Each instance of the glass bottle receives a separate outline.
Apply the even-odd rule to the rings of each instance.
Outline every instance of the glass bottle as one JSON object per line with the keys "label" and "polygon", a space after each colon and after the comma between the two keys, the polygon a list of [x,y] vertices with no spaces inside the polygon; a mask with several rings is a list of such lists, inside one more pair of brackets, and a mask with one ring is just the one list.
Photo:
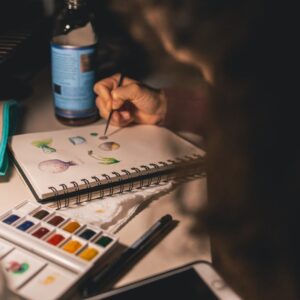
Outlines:
{"label": "glass bottle", "polygon": [[83,125],[95,121],[99,118],[98,111],[95,105],[95,95],[93,91],[93,87],[95,80],[95,64],[97,37],[94,28],[94,17],[87,4],[87,0],[66,0],[64,8],[56,18],[54,25],[53,35],[51,43],[52,90],[53,90],[55,113],[58,120],[64,124],[69,125]]}

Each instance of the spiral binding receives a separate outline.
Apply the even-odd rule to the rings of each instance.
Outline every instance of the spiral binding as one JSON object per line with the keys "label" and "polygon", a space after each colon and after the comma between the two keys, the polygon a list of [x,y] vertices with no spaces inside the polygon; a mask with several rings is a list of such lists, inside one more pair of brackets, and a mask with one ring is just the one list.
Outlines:
{"label": "spiral binding", "polygon": [[[133,170],[138,174],[142,173],[140,172],[142,171],[138,168],[134,167],[130,169]],[[137,188],[140,189],[143,187],[144,181],[145,180],[141,179],[140,184],[141,185]]]}
{"label": "spiral binding", "polygon": [[54,194],[54,198],[56,198],[57,209],[60,209],[61,207],[61,202],[59,198],[59,194],[56,188],[54,187],[49,187],[50,191],[51,189]]}
{"label": "spiral binding", "polygon": [[120,185],[119,183],[120,189],[120,191],[118,192],[123,193],[124,191],[124,186],[125,185],[121,184],[122,179],[120,174],[117,172],[112,172],[112,174],[113,174],[118,178]]}
{"label": "spiral binding", "polygon": [[[81,179],[81,182],[82,180],[85,184],[86,186],[86,190],[87,188],[89,190],[91,186],[89,180],[85,179]],[[91,201],[92,193],[88,193],[87,196],[88,197],[87,201]]]}
{"label": "spiral binding", "polygon": [[[140,167],[145,169],[146,172],[149,172],[150,171],[150,167],[149,167],[145,165],[141,165]],[[146,187],[150,186],[152,181],[152,177],[149,177],[147,184],[144,186]]]}
{"label": "spiral binding", "polygon": [[79,192],[79,186],[77,182],[73,181],[70,183],[73,184],[76,194],[77,192],[76,200],[75,200],[77,205],[81,204],[80,203],[81,196]]}
{"label": "spiral binding", "polygon": [[[131,191],[135,188],[140,189],[154,185],[158,185],[163,181],[169,181],[172,177],[177,165],[196,161],[197,160],[202,163],[203,157],[197,154],[184,156],[183,158],[176,157],[175,159],[169,159],[165,161],[160,161],[156,163],[151,163],[148,165],[142,165],[138,167],[132,167],[130,170],[124,169],[118,172],[114,171],[111,173],[113,177],[107,174],[101,174],[101,176],[91,176],[91,180],[84,178],[80,180],[83,183],[79,183],[75,181],[70,181],[70,187],[68,187],[66,183],[60,184],[61,189],[60,191],[53,186],[49,187],[53,194],[53,199],[56,203],[57,209],[70,206],[71,202],[79,205],[83,202],[88,202],[94,199],[100,199],[106,196],[111,196],[117,193],[123,193],[126,191]],[[100,177],[106,180],[103,182]]]}
{"label": "spiral binding", "polygon": [[90,178],[94,179],[97,184],[97,185],[99,189],[99,193],[100,191],[99,197],[100,199],[104,197],[104,190],[99,187],[101,187],[101,183],[100,179],[96,176],[93,176]]}
{"label": "spiral binding", "polygon": [[[161,179],[161,175],[160,174],[157,176],[157,180],[155,184],[158,185],[160,183]],[[159,170],[159,166],[157,164],[153,163],[149,164],[155,168],[155,169]]]}
{"label": "spiral binding", "polygon": [[111,181],[112,183],[111,178],[110,176],[106,174],[102,174],[103,178],[104,176],[108,182],[110,186],[110,191],[109,196],[112,196],[114,193],[114,188],[115,187],[111,186]]}
{"label": "spiral binding", "polygon": [[[127,176],[127,180],[130,180],[131,178],[131,174],[128,170],[124,169],[120,171],[124,172]],[[132,180],[129,184],[128,191],[132,191],[132,190],[134,186],[134,184]]]}
{"label": "spiral binding", "polygon": [[68,207],[69,205],[69,197],[68,186],[67,188],[66,184],[60,184],[60,185],[63,189],[64,196],[64,200],[65,204],[64,207]]}

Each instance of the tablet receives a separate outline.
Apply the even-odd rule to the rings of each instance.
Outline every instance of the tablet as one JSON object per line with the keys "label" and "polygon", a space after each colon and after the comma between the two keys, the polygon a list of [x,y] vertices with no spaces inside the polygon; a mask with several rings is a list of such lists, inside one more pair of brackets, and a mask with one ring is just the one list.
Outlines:
{"label": "tablet", "polygon": [[215,271],[210,263],[200,261],[163,273],[138,281],[88,299],[89,300],[98,300],[102,299],[113,300],[121,300],[128,299],[132,300],[159,299],[163,299],[210,300],[220,299],[223,300],[236,300],[241,299],[225,282],[216,271]]}

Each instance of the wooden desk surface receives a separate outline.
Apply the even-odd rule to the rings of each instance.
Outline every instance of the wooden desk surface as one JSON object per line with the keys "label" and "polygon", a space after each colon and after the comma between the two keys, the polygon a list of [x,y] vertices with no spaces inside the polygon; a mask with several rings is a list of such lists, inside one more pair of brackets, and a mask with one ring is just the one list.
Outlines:
{"label": "wooden desk surface", "polygon": [[[140,261],[131,270],[117,285],[121,285],[194,261],[201,259],[210,261],[210,246],[208,237],[206,235],[195,237],[189,232],[192,220],[187,211],[192,211],[197,207],[204,204],[206,200],[206,179],[202,178],[182,185],[166,195],[154,201],[145,209],[129,222],[118,234],[121,243],[129,245],[148,229],[152,224],[165,214],[170,213],[179,223],[177,227],[148,254]],[[31,97],[22,101],[23,113],[20,121],[18,133],[45,131],[66,128],[56,120],[53,112],[52,99],[50,88],[50,79],[48,69],[37,75],[33,83],[34,91]],[[5,178],[0,178],[0,213],[25,200],[31,200],[35,201],[33,196],[17,172],[15,168],[11,168],[8,174]],[[190,135],[196,141],[200,138],[194,135]]]}

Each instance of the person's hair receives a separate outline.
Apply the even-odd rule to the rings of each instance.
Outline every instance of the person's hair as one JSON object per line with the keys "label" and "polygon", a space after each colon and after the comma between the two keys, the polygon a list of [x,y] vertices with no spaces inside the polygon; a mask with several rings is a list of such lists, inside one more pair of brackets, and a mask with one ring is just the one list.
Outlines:
{"label": "person's hair", "polygon": [[300,223],[298,215],[299,179],[299,167],[298,115],[297,104],[299,96],[297,78],[294,74],[296,60],[299,54],[295,51],[299,25],[297,19],[293,18],[293,11],[297,9],[289,1],[280,3],[263,0],[239,1],[235,0],[135,0],[146,10],[156,9],[161,12],[172,41],[176,49],[186,48],[210,65],[214,76],[207,143],[207,156],[208,204],[206,210],[198,215],[198,229],[202,229],[205,222],[211,235],[213,256],[216,265],[227,281],[245,297],[251,299],[296,299],[300,297],[299,289],[300,285],[299,235],[298,230]]}

